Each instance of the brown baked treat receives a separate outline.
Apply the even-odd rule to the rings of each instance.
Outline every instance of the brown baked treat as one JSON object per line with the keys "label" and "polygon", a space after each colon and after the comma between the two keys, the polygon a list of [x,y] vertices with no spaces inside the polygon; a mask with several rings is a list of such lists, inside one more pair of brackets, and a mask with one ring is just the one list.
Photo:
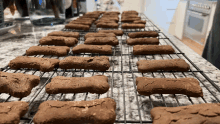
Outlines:
{"label": "brown baked treat", "polygon": [[142,31],[142,32],[128,33],[128,36],[131,38],[135,38],[148,37],[157,37],[160,35],[155,31]]}
{"label": "brown baked treat", "polygon": [[110,45],[115,46],[119,44],[119,42],[117,38],[115,37],[90,37],[86,39],[84,43],[84,44],[95,45]]}
{"label": "brown baked treat", "polygon": [[138,70],[138,71],[143,73],[150,72],[155,72],[159,70],[168,71],[176,71],[185,72],[189,70],[190,68],[189,64],[184,61],[186,60],[180,59],[173,59],[169,60],[141,60],[137,62]]}
{"label": "brown baked treat", "polygon": [[122,24],[122,29],[134,29],[145,28],[145,25],[143,24],[131,24],[126,23]]}
{"label": "brown baked treat", "polygon": [[100,98],[102,99],[97,99],[90,101],[48,101],[41,103],[38,109],[38,111],[34,117],[33,122],[34,120],[34,124],[71,124],[69,123],[80,124],[88,123],[95,124],[112,124],[115,122],[116,116],[116,111],[115,113],[116,107],[116,103],[114,99],[108,98]]}
{"label": "brown baked treat", "polygon": [[112,54],[112,46],[108,45],[89,45],[81,44],[79,45],[78,45],[72,49],[73,54],[82,53],[92,53],[107,54]]}
{"label": "brown baked treat", "polygon": [[121,13],[118,11],[108,11],[110,12],[106,12],[103,14],[108,15],[109,13],[109,15],[113,14],[118,15]]}
{"label": "brown baked treat", "polygon": [[143,44],[150,45],[158,45],[159,43],[159,39],[157,38],[130,38],[126,40],[127,44],[130,45],[145,45]]}
{"label": "brown baked treat", "polygon": [[119,17],[115,16],[102,16],[101,20],[102,19],[104,18],[105,19],[110,19],[119,20]]}
{"label": "brown baked treat", "polygon": [[58,36],[69,37],[73,37],[78,39],[79,37],[79,33],[77,32],[69,32],[59,31],[56,31],[49,33],[48,36]]}
{"label": "brown baked treat", "polygon": [[99,30],[98,33],[113,33],[117,36],[122,36],[124,32],[121,30]]}
{"label": "brown baked treat", "polygon": [[121,18],[126,18],[124,17],[129,18],[130,17],[131,18],[140,17],[138,15],[130,14],[122,14]]}
{"label": "brown baked treat", "polygon": [[65,25],[65,28],[68,29],[74,29],[87,31],[91,28],[90,27],[89,25],[75,24],[69,24]]}
{"label": "brown baked treat", "polygon": [[134,46],[133,47],[133,54],[136,55],[142,55],[157,54],[171,54],[175,53],[175,50],[171,47],[173,46],[167,45],[159,45],[161,46],[157,45],[136,45]]}
{"label": "brown baked treat", "polygon": [[[133,22],[138,20],[142,20],[139,18],[123,18],[122,17],[121,22]],[[136,24],[136,23],[135,22],[135,24]]]}
{"label": "brown baked treat", "polygon": [[11,60],[8,66],[12,69],[29,68],[39,69],[39,70],[43,72],[47,72],[52,71],[55,67],[59,65],[59,60],[57,59],[42,58],[32,57],[24,56],[20,56],[18,57],[14,58],[16,59]]}
{"label": "brown baked treat", "polygon": [[138,24],[146,24],[146,21],[144,20],[135,20],[137,21],[133,21],[133,23]]}
{"label": "brown baked treat", "polygon": [[193,78],[182,78],[178,79],[166,78],[153,78],[141,77],[137,77],[136,80],[137,90],[140,95],[151,96],[149,95],[156,94],[182,94],[187,95],[191,97],[203,97],[203,94],[202,89],[199,84],[199,81]]}
{"label": "brown baked treat", "polygon": [[30,47],[27,51],[26,49],[26,54],[27,56],[38,55],[51,55],[60,56],[58,57],[62,56],[66,56],[70,50],[70,48],[66,46],[34,46]]}
{"label": "brown baked treat", "polygon": [[60,61],[59,66],[62,69],[73,69],[71,68],[80,69],[90,69],[104,71],[108,70],[110,68],[109,57],[105,56],[103,56],[97,57],[99,56],[91,57],[82,57],[74,56],[71,56],[67,57]]}
{"label": "brown baked treat", "polygon": [[131,11],[123,11],[122,15],[123,14],[133,14],[138,15],[138,12],[133,10],[129,10]]}
{"label": "brown baked treat", "polygon": [[101,15],[99,14],[86,14],[81,17],[93,18],[98,19],[98,17]]}
{"label": "brown baked treat", "polygon": [[11,73],[1,72],[0,70],[0,93],[10,93],[8,94],[15,97],[22,98],[28,96],[31,92],[32,88],[38,85],[40,81],[40,77],[33,75],[24,74],[20,73]]}
{"label": "brown baked treat", "polygon": [[85,40],[89,37],[115,37],[117,36],[113,33],[88,33],[84,36]]}
{"label": "brown baked treat", "polygon": [[118,28],[119,27],[118,23],[97,23],[96,26],[98,28]]}
{"label": "brown baked treat", "polygon": [[115,18],[119,19],[118,15],[103,15],[102,18]]}
{"label": "brown baked treat", "polygon": [[68,37],[54,36],[48,36],[41,38],[39,41],[40,45],[49,45],[64,46],[69,46],[69,47],[73,46],[78,43],[78,40],[76,38]]}
{"label": "brown baked treat", "polygon": [[91,26],[93,22],[87,21],[72,21],[68,24],[78,24],[87,25]]}
{"label": "brown baked treat", "polygon": [[107,92],[109,90],[108,77],[107,77],[103,75],[96,75],[98,76],[86,77],[68,77],[58,76],[52,79],[50,83],[46,85],[46,92],[49,94],[68,93],[82,93],[87,92],[99,94],[103,94]]}
{"label": "brown baked treat", "polygon": [[95,22],[95,24],[102,23],[114,23],[119,24],[115,21],[109,20],[99,20]]}
{"label": "brown baked treat", "polygon": [[29,106],[27,102],[21,101],[16,101],[14,102],[8,102],[0,103],[0,123],[3,124],[19,124],[20,122],[20,118],[26,114],[28,110]]}
{"label": "brown baked treat", "polygon": [[201,103],[203,104],[198,104],[185,106],[175,107],[156,107],[151,110],[151,116],[153,120],[153,124],[219,124],[220,120],[220,113],[219,115],[220,107],[220,103]]}
{"label": "brown baked treat", "polygon": [[86,21],[93,22],[97,19],[93,18],[90,18],[83,17],[79,18],[78,18],[74,21]]}

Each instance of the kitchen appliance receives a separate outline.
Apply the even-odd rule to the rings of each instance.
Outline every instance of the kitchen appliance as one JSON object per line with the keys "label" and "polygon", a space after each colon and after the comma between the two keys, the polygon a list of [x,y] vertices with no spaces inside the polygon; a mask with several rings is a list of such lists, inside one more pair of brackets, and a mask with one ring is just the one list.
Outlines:
{"label": "kitchen appliance", "polygon": [[198,0],[192,0],[194,1],[189,1],[188,10],[187,8],[185,23],[184,32],[184,36],[192,40],[204,45],[209,22],[211,10],[212,2],[210,1],[204,0],[206,1]]}
{"label": "kitchen appliance", "polygon": [[3,10],[4,12],[3,6],[3,2],[4,1],[0,0],[0,28],[3,28],[4,26],[4,13]]}

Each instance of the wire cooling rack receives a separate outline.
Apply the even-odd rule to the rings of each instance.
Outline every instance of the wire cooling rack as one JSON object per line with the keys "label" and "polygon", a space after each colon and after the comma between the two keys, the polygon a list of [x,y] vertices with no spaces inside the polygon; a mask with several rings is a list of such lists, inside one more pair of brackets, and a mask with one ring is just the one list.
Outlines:
{"label": "wire cooling rack", "polygon": [[[109,97],[113,98],[116,102],[116,119],[115,123],[152,123],[152,120],[150,116],[150,110],[155,107],[161,106],[168,107],[185,106],[194,104],[209,103],[220,103],[220,88],[193,63],[180,49],[143,14],[139,14],[142,18],[142,20],[147,20],[146,29],[124,30],[123,36],[117,36],[119,41],[119,45],[113,47],[113,51],[112,55],[107,55],[110,60],[111,67],[105,72],[91,70],[79,69],[69,69],[65,70],[57,68],[50,72],[40,72],[39,70],[27,69],[23,69],[15,70],[11,69],[7,66],[1,70],[4,72],[17,73],[23,73],[27,74],[36,75],[41,78],[39,85],[33,88],[32,92],[29,96],[19,99],[4,93],[0,94],[0,102],[19,101],[24,101],[29,102],[29,111],[25,116],[21,118],[21,123],[33,123],[33,118],[36,113],[39,106],[42,102],[49,100],[74,101],[91,100]],[[190,97],[185,95],[179,94],[156,94],[148,96],[144,96],[137,93],[135,81],[136,77],[166,78],[178,78],[191,77],[195,78],[200,82],[200,86],[202,87],[204,95],[203,97]],[[50,82],[52,78],[57,76],[74,77],[88,77],[99,74],[105,75],[109,78],[109,82],[110,88],[108,92],[104,94],[79,93],[73,94],[62,94],[50,95],[45,92],[45,86]],[[159,34],[158,38],[159,38],[160,45],[171,45],[175,50],[175,54],[168,54],[164,55],[160,54],[152,55],[133,55],[133,47],[126,44],[126,40],[129,38],[128,35],[129,32],[133,32],[142,31],[142,30],[151,31],[157,31]],[[190,70],[187,72],[163,71],[154,72],[146,73],[141,73],[137,71],[137,67],[136,62],[140,60],[151,60],[172,59],[176,58],[180,58],[185,60],[190,66]],[[34,57],[49,58],[56,58],[61,60],[68,56],[80,56],[84,57],[101,56],[105,55],[88,53],[80,54],[74,54],[70,51],[67,56],[63,57],[49,56],[38,55]],[[84,43],[84,35],[88,32],[80,31],[79,45]],[[93,27],[95,31],[101,30]],[[119,22],[120,26],[123,24]],[[68,31],[67,30],[63,29],[64,31]],[[68,30],[69,31],[75,31],[73,30]]]}

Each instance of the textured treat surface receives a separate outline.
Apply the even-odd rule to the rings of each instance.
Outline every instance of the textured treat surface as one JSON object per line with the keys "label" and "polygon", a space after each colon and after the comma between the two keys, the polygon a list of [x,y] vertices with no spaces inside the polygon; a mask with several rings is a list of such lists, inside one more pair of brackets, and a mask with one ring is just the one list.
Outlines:
{"label": "textured treat surface", "polygon": [[139,94],[148,96],[154,94],[182,94],[187,95],[191,97],[203,97],[203,94],[202,89],[199,84],[199,81],[193,78],[181,78],[177,79],[167,78],[153,78],[141,77],[137,77],[136,80],[137,90]]}
{"label": "textured treat surface", "polygon": [[11,69],[28,68],[33,69],[31,68],[38,69],[43,72],[48,72],[53,70],[54,68],[55,67],[59,65],[59,60],[57,59],[42,58],[32,57],[24,56],[20,56],[10,61],[9,66]]}
{"label": "textured treat surface", "polygon": [[49,45],[64,46],[69,46],[69,47],[73,46],[78,43],[78,40],[76,38],[68,37],[54,36],[48,36],[41,38],[39,42],[41,45]]}
{"label": "textured treat surface", "polygon": [[117,36],[122,36],[123,35],[123,31],[121,30],[99,30],[98,33],[113,33]]}
{"label": "textured treat surface", "polygon": [[47,84],[46,88],[46,92],[50,94],[67,93],[81,93],[88,92],[92,93],[101,94],[105,93],[109,90],[108,77],[107,77],[103,75],[95,75],[97,76],[87,77],[68,77],[58,76],[52,79],[52,81],[48,84]]}
{"label": "textured treat surface", "polygon": [[101,23],[97,23],[96,26],[98,28],[118,28],[119,24],[118,26],[118,23],[111,23],[99,22]]}
{"label": "textured treat surface", "polygon": [[29,107],[27,102],[19,101],[15,101],[17,102],[10,102],[0,103],[0,123],[3,124],[19,124],[20,120],[21,117],[25,115],[28,110],[28,106]]}
{"label": "textured treat surface", "polygon": [[136,45],[134,46],[133,47],[133,54],[136,55],[140,55],[155,54],[171,54],[175,53],[175,50],[171,47],[173,46],[167,45],[159,45],[161,46],[157,45]]}
{"label": "textured treat surface", "polygon": [[136,20],[132,23],[142,24],[146,24],[146,21],[144,20]]}
{"label": "textured treat surface", "polygon": [[117,36],[113,33],[88,33],[84,36],[85,40],[90,37],[115,37]]}
{"label": "textured treat surface", "polygon": [[186,106],[176,107],[156,107],[151,110],[151,116],[153,120],[153,124],[219,124],[220,120],[220,104],[218,103],[204,103],[202,104],[198,104]]}
{"label": "textured treat surface", "polygon": [[184,61],[186,60],[180,59],[172,59],[168,60],[141,60],[137,62],[138,70],[138,71],[143,73],[148,72],[154,72],[159,70],[168,71],[176,71],[185,72],[189,70],[190,68],[189,64]]}
{"label": "textured treat surface", "polygon": [[75,21],[75,20],[68,23],[70,24],[78,24],[87,25],[91,26],[93,22],[94,21],[81,21],[83,20],[77,21],[79,20]]}
{"label": "textured treat surface", "polygon": [[75,24],[68,24],[64,26],[66,27],[64,28],[68,29],[72,29],[85,30],[86,31],[90,29],[90,26],[89,25]]}
{"label": "textured treat surface", "polygon": [[49,55],[62,56],[66,56],[70,50],[70,48],[66,46],[34,46],[30,47],[27,51],[26,49],[26,55],[30,56],[33,55]]}
{"label": "textured treat surface", "polygon": [[70,56],[60,61],[59,66],[60,68],[65,69],[73,69],[71,68],[80,69],[90,69],[104,71],[108,70],[110,66],[109,59],[110,58],[106,56],[102,56],[98,57],[99,56],[93,57],[80,57],[74,56]]}
{"label": "textured treat surface", "polygon": [[84,43],[84,44],[99,45],[113,45],[114,46],[119,44],[119,42],[117,38],[115,37],[90,37],[86,39]]}
{"label": "textured treat surface", "polygon": [[69,32],[59,31],[56,31],[49,33],[48,36],[58,36],[69,37],[73,37],[78,39],[79,37],[79,33],[77,32]]}
{"label": "textured treat surface", "polygon": [[24,74],[20,73],[13,73],[1,72],[0,70],[0,93],[9,93],[9,95],[20,98],[28,96],[31,92],[32,88],[38,85],[40,81],[40,77],[33,75]]}
{"label": "textured treat surface", "polygon": [[141,32],[130,33],[127,35],[131,38],[135,38],[146,37],[158,37],[159,35],[157,32],[153,31],[145,31]]}
{"label": "textured treat surface", "polygon": [[134,29],[141,28],[145,28],[145,24],[133,24],[126,23],[122,24],[122,29]]}
{"label": "textured treat surface", "polygon": [[159,39],[157,38],[130,38],[126,40],[127,44],[130,45],[145,45],[143,44],[152,45],[158,45],[159,43]]}
{"label": "textured treat surface", "polygon": [[39,109],[34,118],[34,123],[37,124],[52,124],[50,123],[57,124],[69,124],[74,122],[76,124],[88,123],[97,124],[112,124],[115,122],[116,116],[116,111],[115,113],[116,108],[116,104],[114,100],[110,98],[101,98],[103,99],[98,99],[90,101],[47,101],[42,103],[39,107]]}
{"label": "textured treat surface", "polygon": [[79,45],[78,45],[72,49],[73,54],[78,53],[92,53],[107,54],[112,54],[112,46],[108,45],[89,45],[81,44]]}

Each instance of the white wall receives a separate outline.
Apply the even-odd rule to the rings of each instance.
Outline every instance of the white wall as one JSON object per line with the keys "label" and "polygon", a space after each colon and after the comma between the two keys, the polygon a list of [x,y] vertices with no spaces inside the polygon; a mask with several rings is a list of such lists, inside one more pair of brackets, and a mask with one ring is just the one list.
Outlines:
{"label": "white wall", "polygon": [[177,6],[179,2],[179,0],[146,0],[146,6],[145,15],[150,19],[157,25],[161,28],[167,31],[168,31],[169,27],[170,24],[168,23],[172,21],[173,16],[175,12],[175,10],[166,10],[169,9],[176,9]]}

